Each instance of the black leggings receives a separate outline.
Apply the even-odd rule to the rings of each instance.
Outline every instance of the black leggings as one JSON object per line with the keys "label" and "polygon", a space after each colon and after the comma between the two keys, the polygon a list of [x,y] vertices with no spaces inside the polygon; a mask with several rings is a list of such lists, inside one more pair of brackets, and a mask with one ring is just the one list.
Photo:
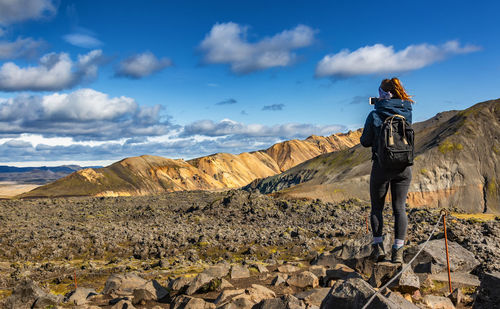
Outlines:
{"label": "black leggings", "polygon": [[395,239],[404,240],[407,232],[407,218],[405,206],[408,191],[412,176],[412,171],[410,166],[400,170],[391,170],[380,167],[376,159],[373,162],[370,180],[370,193],[372,209],[371,212],[371,225],[374,238],[383,236],[383,210],[388,189],[390,184],[391,189],[392,205],[395,222],[394,226],[395,232]]}

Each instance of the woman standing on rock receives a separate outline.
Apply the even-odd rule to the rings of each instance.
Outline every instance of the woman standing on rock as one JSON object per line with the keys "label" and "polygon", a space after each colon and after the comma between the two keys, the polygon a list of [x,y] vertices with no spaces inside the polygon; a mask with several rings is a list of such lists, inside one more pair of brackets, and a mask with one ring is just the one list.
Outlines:
{"label": "woman standing on rock", "polygon": [[383,210],[387,193],[390,185],[393,213],[395,218],[394,231],[395,235],[391,259],[392,263],[403,263],[403,247],[407,229],[407,218],[405,206],[407,194],[412,176],[411,166],[396,167],[392,166],[382,166],[378,157],[380,153],[377,148],[379,144],[379,139],[384,121],[392,116],[397,115],[403,116],[410,125],[412,121],[412,105],[413,101],[407,93],[398,78],[383,79],[379,88],[379,98],[371,99],[375,109],[368,115],[360,141],[364,147],[372,147],[372,159],[373,163],[370,177],[371,223],[373,238],[371,258],[377,261],[384,261],[386,254],[383,245]]}

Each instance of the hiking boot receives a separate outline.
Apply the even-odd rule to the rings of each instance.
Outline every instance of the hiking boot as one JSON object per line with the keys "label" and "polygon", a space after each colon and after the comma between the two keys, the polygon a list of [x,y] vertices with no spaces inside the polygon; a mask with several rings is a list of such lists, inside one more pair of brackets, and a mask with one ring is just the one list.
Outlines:
{"label": "hiking boot", "polygon": [[383,243],[378,243],[376,244],[372,244],[372,251],[370,257],[370,259],[375,261],[376,262],[384,261],[386,254],[384,250]]}
{"label": "hiking boot", "polygon": [[404,250],[402,246],[401,248],[397,249],[396,248],[392,248],[391,262],[393,263],[397,263],[402,264],[403,262],[403,256]]}

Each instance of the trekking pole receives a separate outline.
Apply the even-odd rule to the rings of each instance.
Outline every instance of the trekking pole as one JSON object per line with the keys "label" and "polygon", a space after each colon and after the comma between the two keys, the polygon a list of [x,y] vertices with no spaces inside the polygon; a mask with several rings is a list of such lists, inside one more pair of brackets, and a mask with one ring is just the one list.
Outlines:
{"label": "trekking pole", "polygon": [[369,230],[368,215],[365,219],[366,225],[366,229],[368,235],[370,233]]}
{"label": "trekking pole", "polygon": [[443,209],[442,208],[441,213],[443,216],[443,224],[444,230],[445,246],[446,250],[447,266],[448,276],[449,288],[451,294],[452,292],[451,278],[450,269],[450,265],[449,254],[447,237],[446,220],[446,215],[448,214],[447,210]]}
{"label": "trekking pole", "polygon": [[76,269],[74,272],[74,279],[75,291],[77,288],[77,284],[76,273]]}

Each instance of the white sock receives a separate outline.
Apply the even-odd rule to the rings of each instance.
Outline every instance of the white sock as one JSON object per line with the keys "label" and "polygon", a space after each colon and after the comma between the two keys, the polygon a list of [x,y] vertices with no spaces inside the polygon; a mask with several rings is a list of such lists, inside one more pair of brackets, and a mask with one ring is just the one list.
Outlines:
{"label": "white sock", "polygon": [[398,249],[402,247],[403,247],[404,243],[404,240],[399,239],[395,239],[394,241],[393,248]]}
{"label": "white sock", "polygon": [[383,236],[379,237],[373,237],[373,244],[383,243]]}

